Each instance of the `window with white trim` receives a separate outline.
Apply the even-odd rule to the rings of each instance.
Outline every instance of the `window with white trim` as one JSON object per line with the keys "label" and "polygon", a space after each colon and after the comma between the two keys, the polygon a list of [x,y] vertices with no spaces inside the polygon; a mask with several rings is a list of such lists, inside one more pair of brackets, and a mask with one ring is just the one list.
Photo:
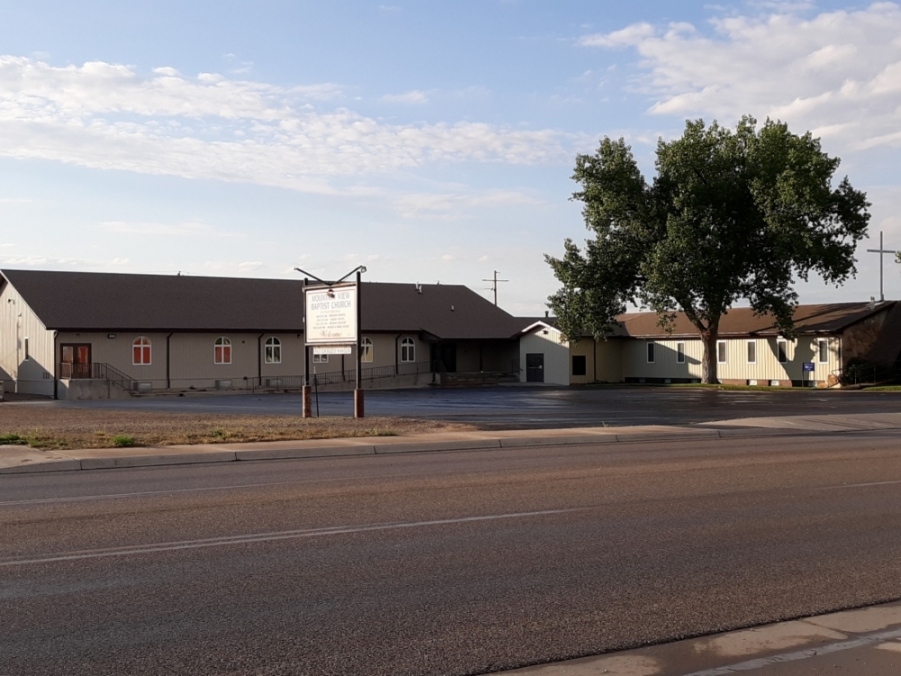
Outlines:
{"label": "window with white trim", "polygon": [[818,363],[824,364],[828,363],[828,341],[825,339],[817,339],[817,349]]}
{"label": "window with white trim", "polygon": [[266,364],[279,364],[282,362],[281,347],[280,339],[276,337],[270,337],[265,341],[264,360]]}
{"label": "window with white trim", "polygon": [[314,353],[312,361],[314,363],[328,363],[329,359],[329,354],[316,354]]}
{"label": "window with white trim", "polygon": [[686,359],[685,354],[685,342],[678,342],[676,352],[676,362],[681,364],[685,363]]}
{"label": "window with white trim", "polygon": [[748,340],[747,343],[747,364],[755,364],[757,360],[756,359],[756,351],[757,344],[756,340]]}
{"label": "window with white trim", "polygon": [[415,361],[415,344],[412,338],[407,337],[401,340],[401,362],[409,363]]}
{"label": "window with white trim", "polygon": [[722,364],[727,363],[727,345],[726,341],[719,340],[716,345],[717,349],[717,361]]}
{"label": "window with white trim", "polygon": [[361,339],[361,362],[366,363],[373,363],[373,344],[370,338],[365,337]]}
{"label": "window with white trim", "polygon": [[647,352],[647,363],[655,363],[655,344],[653,341],[649,341],[646,346]]}
{"label": "window with white trim", "polygon": [[142,336],[137,338],[133,342],[133,365],[151,365],[151,342],[149,338]]}
{"label": "window with white trim", "polygon": [[231,341],[228,337],[218,337],[214,343],[214,364],[232,364]]}

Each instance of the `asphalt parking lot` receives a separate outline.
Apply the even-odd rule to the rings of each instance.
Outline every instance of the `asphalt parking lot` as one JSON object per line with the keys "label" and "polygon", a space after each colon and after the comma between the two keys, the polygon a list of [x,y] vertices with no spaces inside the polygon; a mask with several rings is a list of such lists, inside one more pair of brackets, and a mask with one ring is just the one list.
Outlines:
{"label": "asphalt parking lot", "polygon": [[[538,386],[508,386],[474,389],[419,389],[366,391],[365,410],[367,416],[393,416],[472,423],[488,429],[523,429],[662,424],[681,425],[749,417],[800,415],[882,413],[901,411],[901,392],[799,390],[750,391],[642,386],[621,386],[578,388]],[[295,393],[257,393],[253,394],[195,394],[187,396],[155,396],[121,400],[81,402],[40,402],[41,406],[94,407],[139,410],[245,414],[300,414],[302,397]],[[353,411],[352,392],[319,393],[312,410],[322,416],[351,416]]]}

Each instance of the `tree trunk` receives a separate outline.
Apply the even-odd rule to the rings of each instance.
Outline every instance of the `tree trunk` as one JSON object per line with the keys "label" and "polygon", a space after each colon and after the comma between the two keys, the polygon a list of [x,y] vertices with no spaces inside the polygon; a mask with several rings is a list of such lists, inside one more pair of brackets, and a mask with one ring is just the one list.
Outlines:
{"label": "tree trunk", "polygon": [[702,374],[701,381],[705,384],[715,384],[719,383],[717,370],[718,366],[717,352],[718,330],[711,328],[700,333],[701,338],[703,345]]}

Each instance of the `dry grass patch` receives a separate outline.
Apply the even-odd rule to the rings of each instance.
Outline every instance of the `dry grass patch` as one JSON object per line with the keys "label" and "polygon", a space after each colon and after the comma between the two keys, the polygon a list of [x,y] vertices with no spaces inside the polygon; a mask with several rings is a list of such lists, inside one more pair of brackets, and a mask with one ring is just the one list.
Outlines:
{"label": "dry grass patch", "polygon": [[0,405],[0,439],[4,435],[23,440],[30,446],[49,450],[62,449],[145,446],[339,438],[346,437],[391,436],[477,429],[470,425],[400,418],[378,417],[359,419],[344,417],[328,417],[303,419],[298,416],[281,416],[173,413],[82,408],[62,408],[38,405]]}

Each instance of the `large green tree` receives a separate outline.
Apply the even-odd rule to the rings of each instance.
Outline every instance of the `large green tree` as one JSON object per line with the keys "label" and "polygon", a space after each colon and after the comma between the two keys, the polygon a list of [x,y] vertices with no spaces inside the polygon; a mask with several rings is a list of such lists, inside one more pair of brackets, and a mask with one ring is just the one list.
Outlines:
{"label": "large green tree", "polygon": [[702,382],[717,383],[716,343],[721,319],[738,300],[746,300],[757,314],[771,313],[785,336],[793,337],[792,313],[798,299],[793,284],[813,272],[837,286],[856,273],[854,253],[857,242],[866,234],[869,217],[866,194],[854,189],[846,177],[833,186],[833,176],[841,161],[822,152],[820,141],[809,134],[795,135],[782,123],[768,120],[761,127],[753,117],[744,117],[734,129],[689,120],[680,139],[657,142],[655,178],[648,184],[624,140],[603,139],[595,155],[578,155],[573,179],[582,185],[572,198],[582,202],[586,226],[593,234],[582,250],[567,238],[563,258],[545,257],[563,287],[549,300],[563,331],[573,339],[589,334],[599,339],[608,334],[618,314],[630,303],[656,310],[664,329],[679,310],[696,326],[704,345]]}

